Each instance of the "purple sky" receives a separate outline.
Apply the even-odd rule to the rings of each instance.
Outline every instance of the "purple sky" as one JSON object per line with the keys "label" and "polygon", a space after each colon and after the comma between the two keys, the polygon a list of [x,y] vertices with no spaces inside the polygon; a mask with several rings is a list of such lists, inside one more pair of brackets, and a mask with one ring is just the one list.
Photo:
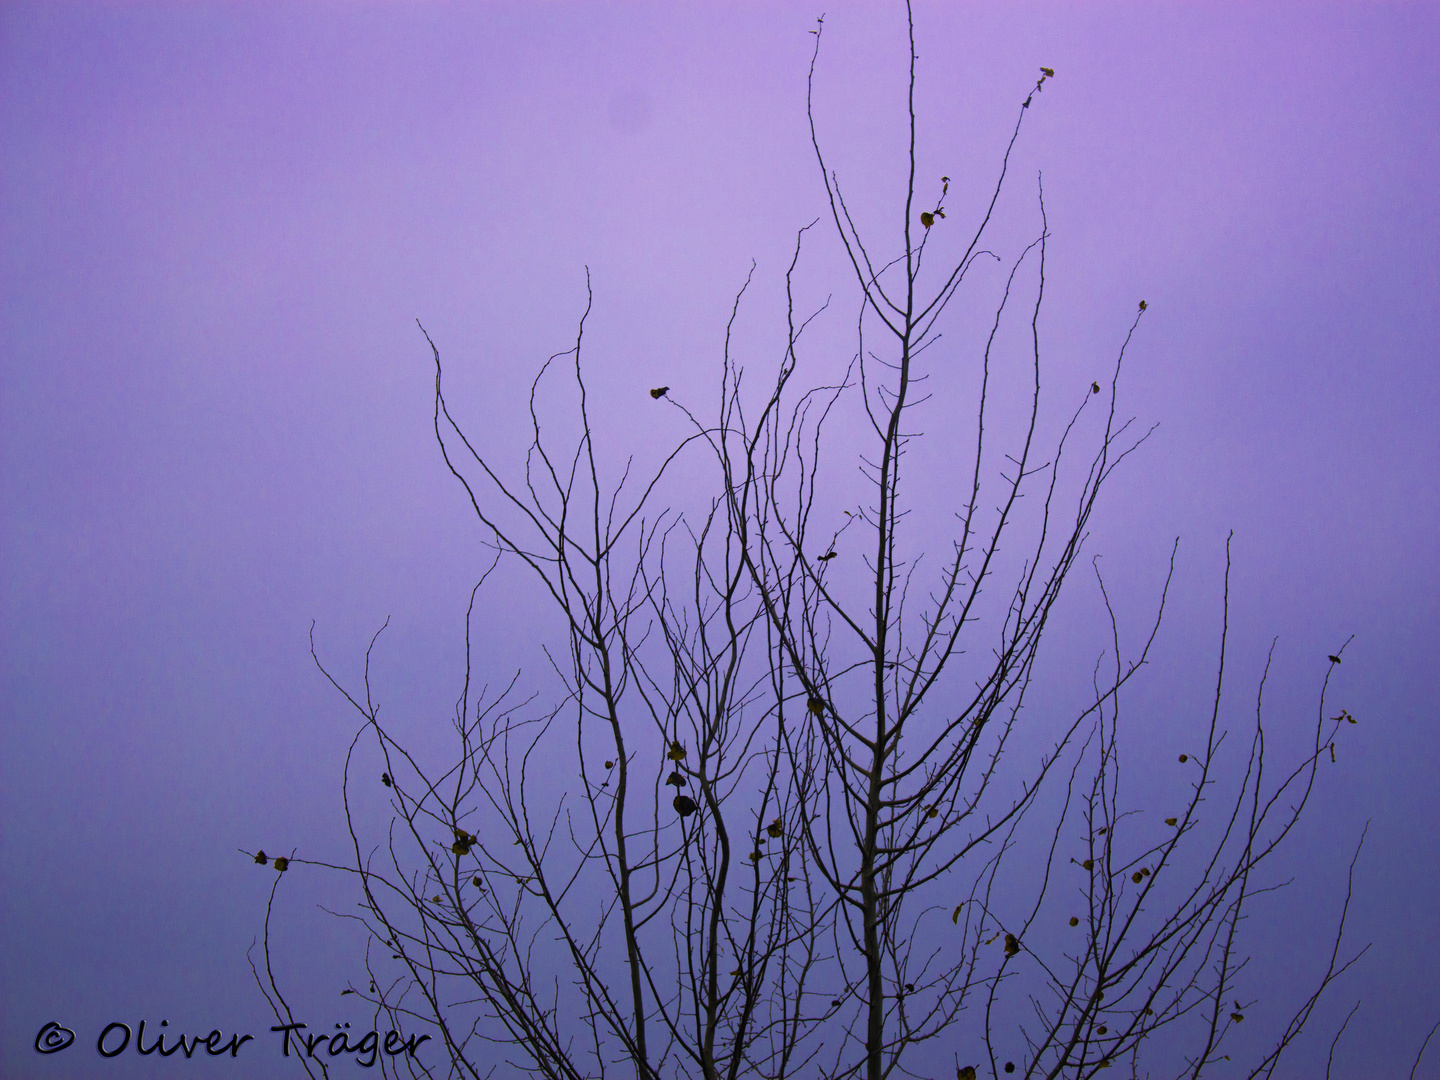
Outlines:
{"label": "purple sky", "polygon": [[[271,1035],[245,960],[271,882],[235,852],[257,846],[344,858],[338,772],[355,723],[307,654],[312,619],[322,657],[353,682],[369,635],[390,616],[374,675],[389,714],[421,738],[451,711],[461,656],[460,627],[481,535],[432,441],[432,368],[417,316],[444,352],[454,408],[512,464],[525,390],[538,362],[572,343],[589,265],[596,294],[588,355],[612,453],[651,452],[683,432],[639,391],[665,381],[685,400],[709,403],[728,306],[754,258],[758,271],[739,339],[757,372],[775,363],[779,290],[796,229],[825,210],[803,116],[813,17],[828,13],[816,94],[821,132],[868,226],[895,225],[905,55],[902,7],[825,4],[4,4],[0,10],[0,569],[2,573],[0,1073],[7,1077],[268,1076],[273,1047],[231,1063],[96,1057],[93,1038],[110,1019]],[[1436,645],[1440,598],[1440,215],[1440,10],[1431,5],[944,4],[919,6],[921,177],[954,176],[950,207],[972,209],[1041,63],[1058,70],[1027,119],[995,243],[1006,252],[1035,229],[1034,175],[1043,168],[1051,236],[1044,320],[1050,385],[1061,398],[1106,369],[1141,297],[1150,302],[1122,386],[1120,411],[1161,427],[1101,501],[1091,541],[1128,613],[1151,604],[1175,535],[1181,561],[1148,692],[1157,730],[1181,741],[1203,714],[1218,629],[1225,535],[1233,528],[1231,717],[1243,725],[1269,641],[1279,635],[1267,709],[1281,746],[1312,717],[1328,653],[1354,633],[1329,701],[1357,716],[1282,869],[1296,884],[1254,909],[1256,972],[1279,992],[1317,974],[1359,828],[1370,819],[1347,940],[1374,947],[1335,991],[1289,1069],[1309,1076],[1350,1004],[1364,1001],[1337,1054],[1338,1075],[1402,1076],[1440,1010],[1440,881]],[[335,995],[354,969],[355,939],[313,906],[352,898],[308,883],[286,892],[282,937],[297,1007],[316,1027],[354,1018]],[[498,673],[538,663],[524,605],[487,611],[479,648]],[[823,238],[801,273],[811,299],[845,283]],[[76,1047],[43,1059],[30,1046],[50,1019],[79,1032]],[[1056,660],[1089,664],[1095,639],[1061,625]],[[1268,1035],[1290,999],[1257,1011]],[[1093,600],[1088,564],[1074,588]],[[1417,1074],[1440,1077],[1439,1052]]]}

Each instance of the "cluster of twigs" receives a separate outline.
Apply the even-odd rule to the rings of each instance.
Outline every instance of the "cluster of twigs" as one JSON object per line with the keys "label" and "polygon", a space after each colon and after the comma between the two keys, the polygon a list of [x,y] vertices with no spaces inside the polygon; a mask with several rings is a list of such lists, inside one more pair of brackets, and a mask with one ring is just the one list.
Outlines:
{"label": "cluster of twigs", "polygon": [[[1119,723],[1124,690],[1146,662],[1163,615],[1168,577],[1149,630],[1129,660],[1099,570],[1110,635],[1089,696],[1064,721],[1040,721],[1025,711],[1047,623],[1082,550],[1101,488],[1145,437],[1116,415],[1121,365],[1146,306],[1141,302],[1106,382],[1086,385],[1053,441],[1043,436],[1040,323],[1047,239],[1042,190],[1038,234],[1011,263],[988,337],[971,361],[980,389],[969,413],[974,452],[958,488],[954,535],[933,574],[907,546],[904,469],[925,351],[938,342],[937,323],[979,259],[1027,109],[1053,72],[1046,68],[1021,108],[993,189],[964,242],[946,247],[948,177],[934,208],[916,214],[915,66],[912,21],[906,225],[893,257],[878,261],[857,227],[809,117],[831,217],[858,284],[857,351],[832,384],[795,390],[805,328],[791,289],[807,225],[786,276],[790,331],[774,381],[757,402],[746,398],[727,332],[718,416],[705,420],[663,386],[650,397],[683,415],[691,430],[645,481],[607,483],[595,449],[582,357],[588,302],[573,348],[546,361],[531,388],[531,441],[522,480],[513,480],[468,438],[447,407],[435,343],[435,437],[496,553],[466,610],[466,666],[448,769],[431,773],[382,724],[366,672],[362,695],[333,682],[364,720],[347,757],[345,799],[353,862],[288,861],[353,874],[364,897],[357,915],[376,945],[353,992],[393,1024],[434,1028],[447,1075],[489,1077],[498,1067],[558,1080],[592,1077],[883,1080],[953,1053],[957,1076],[1083,1077],[1126,1064],[1137,1078],[1150,1053],[1195,1078],[1225,1059],[1226,1036],[1244,1019],[1240,926],[1264,864],[1297,823],[1346,714],[1326,719],[1324,688],[1308,749],[1276,783],[1267,775],[1261,698],[1237,786],[1221,804],[1225,628],[1205,744],[1180,759],[1190,778],[1167,818],[1121,799]],[[548,704],[516,687],[473,689],[469,637],[477,597],[500,559],[519,560],[565,625],[565,649],[546,654],[563,690]],[[866,497],[835,529],[817,492],[827,418],[858,402],[871,439],[858,456]],[[1343,910],[1328,966],[1249,1077],[1270,1076],[1327,989],[1356,959],[1342,954]],[[660,506],[667,470],[683,455],[712,457],[717,486],[698,512]],[[1001,440],[992,417],[998,367],[1026,372],[1025,421]],[[557,375],[576,392],[572,436],[551,436],[538,391]],[[383,844],[362,840],[353,801],[382,789],[393,817]],[[1021,304],[1029,347],[1018,370],[1000,337]],[[265,977],[256,976],[283,1023],[294,1020],[270,968],[268,908]],[[360,739],[374,740],[384,773],[351,776]],[[1041,866],[1008,857],[1032,837],[1044,840]],[[1012,760],[1020,743],[1048,747],[1024,770]],[[411,1057],[382,1061],[382,1069],[433,1070]],[[1067,922],[1072,937],[1052,948],[1048,927]]]}

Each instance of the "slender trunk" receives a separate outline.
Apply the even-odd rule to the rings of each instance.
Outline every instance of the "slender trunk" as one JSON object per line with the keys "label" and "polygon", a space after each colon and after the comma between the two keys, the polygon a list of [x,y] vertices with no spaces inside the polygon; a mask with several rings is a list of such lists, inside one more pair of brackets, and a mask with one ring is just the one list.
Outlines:
{"label": "slender trunk", "polygon": [[877,879],[878,837],[885,772],[892,750],[891,742],[895,734],[890,730],[885,689],[885,666],[888,644],[889,602],[893,594],[892,573],[893,516],[901,417],[908,388],[913,278],[911,270],[897,393],[884,440],[879,475],[878,537],[875,585],[874,690],[876,722],[865,813],[866,829],[860,868],[865,962],[867,970],[868,1004],[866,1046],[867,1080],[881,1080],[884,1039],[884,995],[881,938],[882,907]]}

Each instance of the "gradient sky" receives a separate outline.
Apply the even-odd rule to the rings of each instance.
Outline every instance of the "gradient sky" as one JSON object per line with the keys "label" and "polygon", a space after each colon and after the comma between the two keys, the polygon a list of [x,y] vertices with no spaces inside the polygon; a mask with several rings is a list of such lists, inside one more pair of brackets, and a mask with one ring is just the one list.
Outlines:
{"label": "gradient sky", "polygon": [[[271,883],[236,848],[345,857],[338,776],[356,720],[311,664],[307,634],[342,678],[357,679],[366,641],[390,617],[374,673],[389,716],[419,739],[451,713],[481,533],[432,441],[432,368],[417,316],[445,354],[454,407],[498,453],[513,455],[526,386],[540,361],[572,343],[589,266],[595,292],[589,358],[614,453],[653,451],[682,432],[671,414],[661,423],[642,389],[664,382],[687,401],[709,401],[729,304],[754,259],[757,275],[739,339],[758,370],[775,362],[779,288],[796,230],[825,209],[803,115],[813,18],[827,12],[817,91],[820,130],[866,223],[895,225],[905,53],[903,7],[829,1],[815,4],[6,3],[0,7],[0,564],[2,574],[0,1072],[7,1077],[269,1076],[277,1066],[272,1046],[233,1062],[97,1058],[92,1040],[109,1020],[267,1034],[271,1021],[245,961]],[[1337,1053],[1338,1076],[1403,1076],[1440,1009],[1439,795],[1440,275],[1440,9],[1432,4],[946,4],[919,5],[921,177],[954,176],[950,207],[972,208],[1041,63],[1056,68],[1022,135],[997,246],[1035,231],[1034,175],[1043,168],[1051,236],[1044,324],[1055,393],[1064,396],[1106,369],[1141,297],[1151,305],[1129,357],[1120,410],[1161,426],[1102,499],[1091,539],[1127,612],[1146,610],[1177,535],[1181,560],[1146,699],[1166,740],[1194,731],[1214,664],[1226,533],[1234,529],[1230,656],[1233,720],[1244,723],[1270,640],[1278,636],[1266,711],[1281,748],[1312,719],[1328,653],[1354,633],[1328,701],[1357,715],[1278,874],[1296,883],[1256,905],[1250,924],[1257,979],[1279,995],[1254,1014],[1268,1036],[1323,961],[1358,831],[1369,820],[1346,941],[1374,946],[1322,1007],[1288,1074],[1311,1075],[1350,1004],[1363,1002]],[[345,889],[291,883],[280,932],[293,1003],[315,1028],[361,1018],[335,995],[356,969],[356,938],[314,905],[349,903]],[[497,673],[536,663],[533,609],[506,602],[487,609],[477,644]],[[816,240],[803,288],[814,299],[842,280],[830,241]],[[1091,663],[1096,648],[1079,616],[1058,630],[1057,663]],[[30,1046],[50,1019],[79,1032],[69,1052],[40,1058]],[[1440,1076],[1439,1052],[1416,1075]]]}

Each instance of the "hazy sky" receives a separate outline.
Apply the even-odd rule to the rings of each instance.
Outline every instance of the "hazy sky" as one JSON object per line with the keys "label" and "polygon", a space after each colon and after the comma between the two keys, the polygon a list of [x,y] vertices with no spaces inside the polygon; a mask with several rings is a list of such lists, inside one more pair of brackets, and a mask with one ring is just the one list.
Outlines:
{"label": "hazy sky", "polygon": [[[757,273],[738,339],[757,371],[778,358],[779,297],[796,230],[826,209],[803,113],[814,17],[826,12],[816,118],[865,228],[899,224],[905,46],[902,6],[825,4],[4,3],[0,10],[0,570],[2,574],[0,1072],[7,1077],[271,1076],[279,1065],[244,953],[259,932],[270,878],[236,852],[257,847],[344,859],[339,770],[357,720],[312,665],[307,634],[341,677],[357,679],[366,641],[390,617],[373,673],[389,714],[417,739],[442,726],[457,692],[464,604],[482,560],[481,533],[433,444],[431,359],[417,317],[444,352],[455,410],[514,465],[526,389],[539,362],[572,344],[589,268],[595,295],[588,348],[610,452],[645,454],[684,433],[642,391],[665,382],[685,401],[709,402],[729,305],[754,259]],[[1296,883],[1257,904],[1249,924],[1259,984],[1297,991],[1321,971],[1355,841],[1369,820],[1346,941],[1373,948],[1331,995],[1289,1068],[1309,1077],[1350,1005],[1363,1002],[1337,1052],[1337,1076],[1403,1076],[1440,1009],[1438,627],[1440,623],[1440,193],[1440,9],[1426,4],[944,4],[918,6],[921,184],[952,176],[951,217],[973,210],[1041,63],[1058,71],[1027,117],[994,245],[1011,255],[1036,229],[1035,177],[1042,169],[1050,232],[1045,319],[1047,370],[1061,399],[1106,370],[1141,298],[1151,307],[1128,356],[1119,408],[1160,428],[1101,501],[1091,538],[1128,613],[1151,603],[1176,535],[1180,564],[1147,693],[1156,729],[1181,741],[1203,715],[1218,633],[1225,536],[1232,530],[1230,719],[1244,724],[1269,643],[1278,636],[1266,707],[1280,747],[1312,720],[1329,653],[1354,634],[1328,699],[1356,716],[1278,875]],[[336,995],[357,967],[356,939],[314,905],[353,903],[345,889],[292,882],[279,933],[293,1000],[315,1028],[361,1017]],[[144,1019],[186,1032],[254,1032],[263,1051],[222,1062],[97,1057],[93,1039],[107,1022]],[[509,601],[486,609],[477,644],[498,675],[536,662],[537,609]],[[845,284],[830,241],[818,238],[800,280],[811,301]],[[1093,661],[1080,616],[1060,630],[1057,663]],[[49,1020],[76,1030],[76,1046],[43,1058],[31,1046]],[[1286,1020],[1294,996],[1254,1009],[1254,1047]],[[849,357],[820,351],[812,357],[817,382]],[[944,485],[944,463],[932,460],[910,483]],[[1416,1075],[1440,1077],[1440,1051]]]}

